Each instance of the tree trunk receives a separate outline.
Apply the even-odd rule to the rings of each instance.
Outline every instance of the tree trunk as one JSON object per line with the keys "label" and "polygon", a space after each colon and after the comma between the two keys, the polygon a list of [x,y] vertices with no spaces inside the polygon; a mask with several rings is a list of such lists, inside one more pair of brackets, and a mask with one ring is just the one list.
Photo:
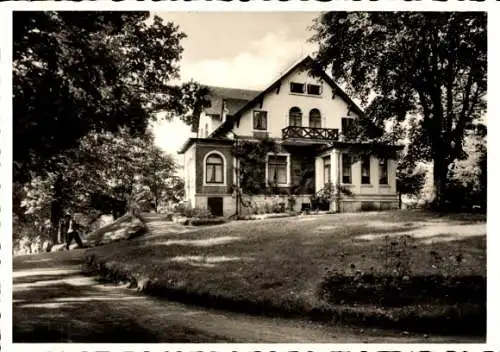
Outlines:
{"label": "tree trunk", "polygon": [[53,199],[51,205],[51,213],[50,218],[51,226],[51,230],[50,234],[52,243],[59,243],[59,228],[60,222],[62,215],[63,210],[62,207],[62,188],[63,180],[61,175],[58,175],[54,184],[54,192]]}
{"label": "tree trunk", "polygon": [[57,239],[57,243],[62,243],[64,241],[63,236],[63,227],[61,223],[61,221],[59,221],[58,230]]}
{"label": "tree trunk", "polygon": [[437,156],[434,158],[433,173],[433,177],[434,189],[435,197],[433,202],[435,210],[442,211],[446,211],[445,195],[446,189],[447,176],[448,166],[446,160],[442,157]]}

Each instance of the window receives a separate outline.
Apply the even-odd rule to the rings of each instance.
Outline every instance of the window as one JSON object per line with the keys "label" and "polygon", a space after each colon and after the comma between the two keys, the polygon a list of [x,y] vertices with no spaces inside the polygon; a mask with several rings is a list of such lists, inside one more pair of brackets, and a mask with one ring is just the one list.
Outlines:
{"label": "window", "polygon": [[321,95],[321,90],[322,90],[320,85],[308,84],[307,87],[307,94],[312,95]]}
{"label": "window", "polygon": [[321,114],[319,110],[317,109],[312,109],[309,114],[309,127],[316,128],[321,128]]}
{"label": "window", "polygon": [[363,156],[361,163],[361,183],[364,184],[370,184],[370,157],[368,156]]}
{"label": "window", "polygon": [[351,127],[354,120],[355,119],[351,118],[344,117],[341,119],[341,123],[342,133],[345,134],[346,134]]}
{"label": "window", "polygon": [[253,126],[254,130],[267,130],[267,111],[254,111],[253,114]]}
{"label": "window", "polygon": [[287,184],[287,156],[283,156],[269,155],[268,158],[268,181],[273,183],[280,184]]}
{"label": "window", "polygon": [[208,136],[208,123],[206,123],[205,126],[205,138],[209,137]]}
{"label": "window", "polygon": [[223,176],[224,162],[223,157],[217,154],[213,153],[206,157],[206,184],[220,184],[224,183],[224,174]]}
{"label": "window", "polygon": [[346,154],[342,154],[342,183],[347,184],[351,184],[352,176],[352,159],[350,155]]}
{"label": "window", "polygon": [[388,184],[388,160],[386,159],[379,159],[379,184]]}
{"label": "window", "polygon": [[331,160],[330,156],[328,156],[323,158],[324,168],[324,184],[328,184],[331,183]]}
{"label": "window", "polygon": [[304,94],[305,92],[305,84],[301,83],[291,82],[290,85],[290,91],[291,93],[295,93]]}
{"label": "window", "polygon": [[295,126],[299,127],[302,126],[302,113],[299,107],[292,107],[289,112],[289,126]]}

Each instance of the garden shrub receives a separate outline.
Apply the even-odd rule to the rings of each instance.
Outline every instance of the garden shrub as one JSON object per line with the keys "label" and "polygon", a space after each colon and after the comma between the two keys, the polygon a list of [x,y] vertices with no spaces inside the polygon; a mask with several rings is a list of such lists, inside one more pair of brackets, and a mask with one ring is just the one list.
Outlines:
{"label": "garden shrub", "polygon": [[200,219],[212,218],[213,216],[209,210],[205,208],[201,208],[195,207],[197,208],[193,208],[187,207],[189,208],[185,208],[181,214],[186,217],[191,218],[202,218]]}
{"label": "garden shrub", "polygon": [[486,304],[486,277],[479,275],[461,275],[453,274],[459,262],[444,263],[442,258],[436,251],[431,251],[433,266],[440,268],[440,272],[414,275],[411,270],[412,251],[418,243],[409,234],[397,237],[385,236],[385,245],[380,248],[380,257],[385,259],[382,267],[376,270],[372,267],[369,271],[358,270],[354,264],[344,268],[329,270],[320,284],[318,292],[321,299],[333,304],[356,303],[395,307],[417,304],[437,304],[441,305],[462,303],[479,304]]}
{"label": "garden shrub", "polygon": [[457,304],[462,303],[485,304],[486,300],[486,278],[478,275],[455,277],[440,275],[405,276],[383,275],[371,273],[360,273],[356,275],[347,275],[337,272],[330,272],[320,285],[319,294],[321,298],[330,303],[335,304],[353,303],[372,304],[380,306],[397,307],[416,304]]}
{"label": "garden shrub", "polygon": [[264,213],[267,214],[268,214],[272,212],[272,205],[268,204],[270,203],[265,203],[264,206]]}
{"label": "garden shrub", "polygon": [[224,218],[205,218],[203,219],[199,218],[201,219],[196,219],[188,220],[188,224],[193,226],[210,225],[224,224],[227,220]]}

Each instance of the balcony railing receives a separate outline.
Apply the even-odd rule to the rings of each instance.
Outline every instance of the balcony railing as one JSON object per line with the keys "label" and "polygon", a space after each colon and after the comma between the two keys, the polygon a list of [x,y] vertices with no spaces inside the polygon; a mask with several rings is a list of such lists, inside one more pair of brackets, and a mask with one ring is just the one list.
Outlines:
{"label": "balcony railing", "polygon": [[339,134],[338,129],[320,128],[307,127],[295,126],[288,126],[282,130],[282,139],[299,138],[307,139],[324,140],[338,140]]}

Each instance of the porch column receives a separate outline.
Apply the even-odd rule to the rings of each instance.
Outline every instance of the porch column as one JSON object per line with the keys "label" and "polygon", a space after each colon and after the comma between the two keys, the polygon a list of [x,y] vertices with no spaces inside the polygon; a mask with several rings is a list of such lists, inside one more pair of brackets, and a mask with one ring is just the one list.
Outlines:
{"label": "porch column", "polygon": [[319,191],[323,188],[324,182],[323,178],[324,172],[323,167],[324,169],[323,158],[319,156],[315,158],[315,193]]}
{"label": "porch column", "polygon": [[335,212],[339,211],[338,207],[337,196],[338,196],[337,191],[337,185],[340,185],[340,164],[339,157],[340,159],[340,154],[338,149],[332,149],[330,154],[331,162],[331,166],[330,170],[331,176],[332,191],[334,192],[333,196],[331,200],[331,204],[330,209]]}

